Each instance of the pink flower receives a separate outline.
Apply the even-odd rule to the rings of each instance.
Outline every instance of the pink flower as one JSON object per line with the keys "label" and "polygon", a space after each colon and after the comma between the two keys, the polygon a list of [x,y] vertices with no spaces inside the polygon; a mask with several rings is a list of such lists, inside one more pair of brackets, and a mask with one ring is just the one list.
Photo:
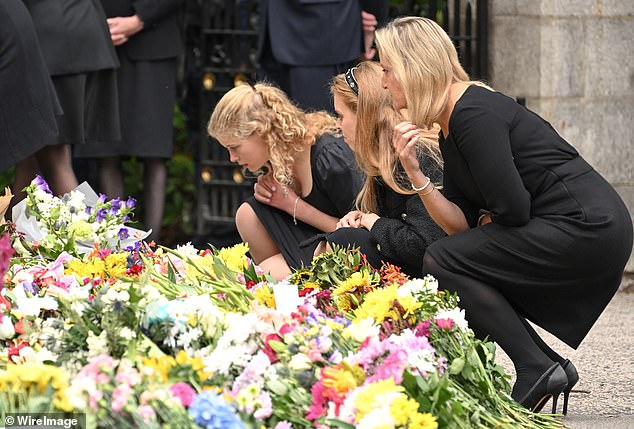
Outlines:
{"label": "pink flower", "polygon": [[2,288],[2,284],[4,280],[4,277],[9,267],[11,258],[13,256],[14,252],[9,234],[4,234],[0,239],[0,291]]}
{"label": "pink flower", "polygon": [[439,329],[450,330],[453,328],[454,323],[452,319],[435,319],[435,322]]}
{"label": "pink flower", "polygon": [[114,390],[112,394],[112,410],[118,413],[124,408],[126,404],[131,393],[131,389],[129,385],[125,384],[119,384]]}
{"label": "pink flower", "polygon": [[151,421],[155,416],[156,415],[154,410],[153,409],[150,405],[144,405],[139,407],[138,412],[139,414],[142,418],[145,423],[150,423]]}
{"label": "pink flower", "polygon": [[193,401],[196,395],[196,393],[192,387],[188,383],[182,382],[177,382],[169,387],[169,391],[171,392],[173,396],[179,399],[183,407],[188,407]]}

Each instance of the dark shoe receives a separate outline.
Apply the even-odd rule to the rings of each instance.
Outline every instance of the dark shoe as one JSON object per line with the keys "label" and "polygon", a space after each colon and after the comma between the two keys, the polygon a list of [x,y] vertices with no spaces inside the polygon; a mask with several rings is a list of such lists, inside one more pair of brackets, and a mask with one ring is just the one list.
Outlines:
{"label": "dark shoe", "polygon": [[575,367],[570,360],[566,359],[561,365],[566,374],[567,378],[567,387],[563,391],[564,397],[563,410],[563,414],[566,415],[567,411],[568,401],[570,393],[573,387],[579,381],[579,376],[577,371]]}
{"label": "dark shoe", "polygon": [[559,363],[555,363],[543,374],[539,378],[522,398],[518,401],[521,405],[533,412],[538,413],[542,409],[549,398],[552,398],[553,404],[553,413],[556,413],[556,406],[559,395],[567,388],[568,380],[566,373]]}

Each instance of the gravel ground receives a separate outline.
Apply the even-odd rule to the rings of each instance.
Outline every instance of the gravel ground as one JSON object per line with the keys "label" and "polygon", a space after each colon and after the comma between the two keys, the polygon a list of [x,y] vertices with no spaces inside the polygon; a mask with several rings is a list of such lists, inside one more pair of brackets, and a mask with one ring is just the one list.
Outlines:
{"label": "gravel ground", "polygon": [[[631,279],[627,279],[578,349],[574,350],[548,333],[538,328],[538,331],[549,345],[561,355],[567,357],[575,364],[580,376],[578,384],[573,388],[569,400],[568,415],[564,420],[567,427],[574,429],[597,429],[602,428],[619,429],[634,429],[634,369],[632,362],[634,347],[634,297],[631,285]],[[509,373],[515,375],[512,363],[499,347],[497,361],[506,368]],[[543,410],[548,410],[552,407],[548,403]],[[564,401],[560,396],[559,404]]]}

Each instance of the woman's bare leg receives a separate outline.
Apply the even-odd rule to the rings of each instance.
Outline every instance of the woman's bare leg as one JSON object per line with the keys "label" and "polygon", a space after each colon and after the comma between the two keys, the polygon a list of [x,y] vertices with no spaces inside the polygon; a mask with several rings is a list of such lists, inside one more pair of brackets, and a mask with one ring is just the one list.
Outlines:
{"label": "woman's bare leg", "polygon": [[255,263],[278,280],[285,278],[290,274],[290,269],[283,257],[278,247],[272,239],[259,219],[251,206],[247,203],[243,203],[238,209],[236,213],[236,225],[241,238],[244,242],[248,243],[251,256]]}

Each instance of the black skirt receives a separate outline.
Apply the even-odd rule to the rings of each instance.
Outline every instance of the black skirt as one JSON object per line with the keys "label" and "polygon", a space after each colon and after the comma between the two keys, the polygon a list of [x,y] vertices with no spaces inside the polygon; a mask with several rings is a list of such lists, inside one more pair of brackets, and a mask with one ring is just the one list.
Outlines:
{"label": "black skirt", "polygon": [[64,112],[64,116],[58,117],[58,125],[60,133],[59,143],[78,145],[94,142],[116,141],[121,139],[117,90],[116,69],[106,69],[83,73],[53,76],[52,79]]}
{"label": "black skirt", "polygon": [[176,93],[176,59],[171,59],[152,61],[132,61],[123,54],[119,54],[120,68],[117,75],[121,129],[121,139],[117,141],[109,141],[91,142],[76,149],[75,157],[101,157],[124,156],[171,158],[173,150],[173,118]]}
{"label": "black skirt", "polygon": [[61,112],[37,39],[29,13],[20,0],[3,0],[0,4],[0,74],[0,145],[3,155],[0,159],[0,171],[3,171],[31,155],[43,147],[57,143],[58,130],[56,124],[55,115]]}

